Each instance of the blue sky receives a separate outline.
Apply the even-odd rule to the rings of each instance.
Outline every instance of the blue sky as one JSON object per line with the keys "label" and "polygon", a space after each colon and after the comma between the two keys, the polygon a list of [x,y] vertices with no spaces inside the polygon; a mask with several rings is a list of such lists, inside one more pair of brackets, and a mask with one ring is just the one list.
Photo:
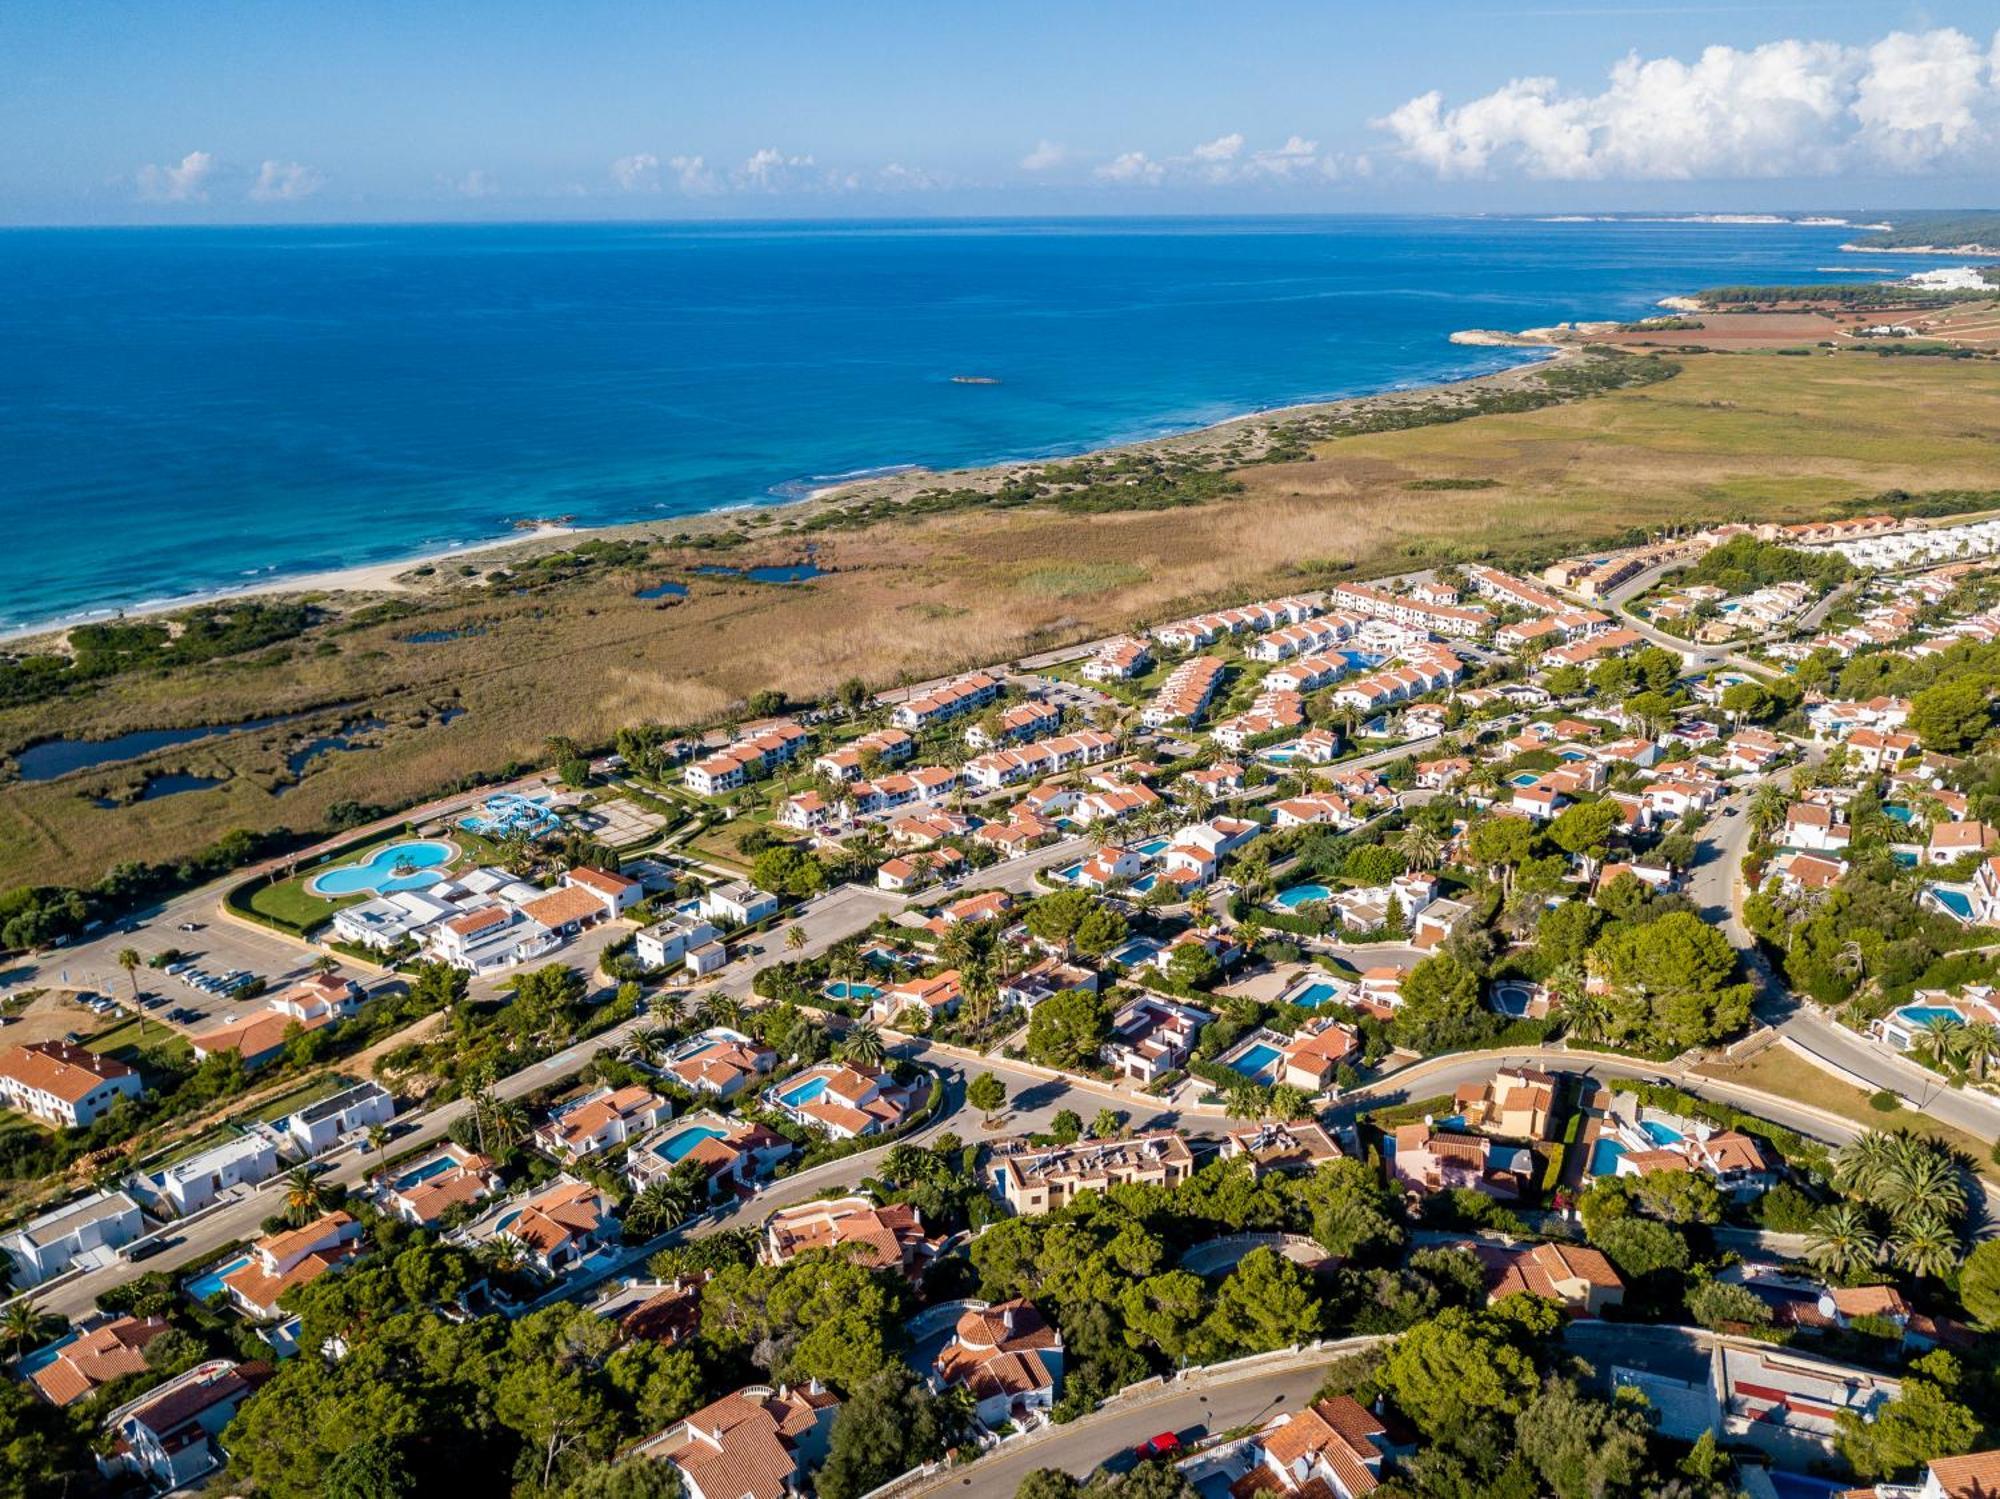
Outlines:
{"label": "blue sky", "polygon": [[69,223],[1421,210],[1536,211],[1964,206],[2000,203],[2000,12],[1985,4],[1687,4],[1610,0],[1358,0],[1112,3],[612,3],[431,0],[174,4],[118,0],[12,0],[0,10],[0,223]]}

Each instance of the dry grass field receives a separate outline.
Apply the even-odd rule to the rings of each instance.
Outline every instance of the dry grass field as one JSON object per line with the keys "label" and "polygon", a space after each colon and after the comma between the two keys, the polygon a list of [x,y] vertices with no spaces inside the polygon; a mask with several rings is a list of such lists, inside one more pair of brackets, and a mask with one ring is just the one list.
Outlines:
{"label": "dry grass field", "polygon": [[[831,575],[794,588],[688,575],[700,555],[662,543],[643,571],[600,572],[523,596],[462,588],[413,619],[354,627],[336,619],[295,642],[247,658],[112,681],[94,693],[0,713],[0,744],[313,710],[296,724],[167,750],[102,770],[0,789],[0,884],[90,881],[119,858],[174,859],[233,827],[318,827],[334,801],[401,805],[458,780],[538,757],[550,733],[600,743],[628,722],[711,722],[766,686],[812,699],[851,675],[883,687],[1175,615],[1195,607],[1448,556],[1543,557],[1605,541],[1631,528],[1745,517],[1798,518],[1889,489],[2000,488],[2000,366],[1982,361],[1706,353],[1685,358],[1676,379],[1527,414],[1494,416],[1322,444],[1311,461],[1246,467],[1243,493],[1193,509],[1080,516],[1039,509],[971,510],[821,534],[818,559]],[[386,721],[373,749],[322,756],[294,783],[284,759],[302,740],[368,713]],[[761,515],[729,562],[792,561],[800,552],[784,514]],[[147,776],[172,770],[224,778],[217,788],[101,809],[93,797],[129,795]],[[672,604],[635,600],[633,590],[681,569],[690,596]],[[1438,477],[1494,480],[1492,488],[1438,492],[1408,487]],[[464,627],[483,631],[428,645],[402,637]],[[366,601],[343,596],[324,601],[334,611]]]}

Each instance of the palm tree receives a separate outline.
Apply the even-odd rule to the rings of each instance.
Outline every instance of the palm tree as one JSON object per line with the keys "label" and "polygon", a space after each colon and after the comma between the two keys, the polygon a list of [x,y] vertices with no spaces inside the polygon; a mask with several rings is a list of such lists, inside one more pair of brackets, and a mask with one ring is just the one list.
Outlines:
{"label": "palm tree", "polygon": [[21,1299],[9,1304],[0,1314],[0,1338],[4,1338],[17,1357],[26,1349],[27,1345],[40,1339],[48,1329],[51,1319],[29,1300]]}
{"label": "palm tree", "polygon": [[1807,1235],[1806,1258],[1821,1273],[1838,1277],[1874,1265],[1879,1259],[1882,1245],[1870,1225],[1866,1210],[1860,1203],[1844,1202],[1827,1208],[1818,1215]]}
{"label": "palm tree", "polygon": [[1928,1021],[1914,1043],[1913,1050],[1941,1070],[1947,1069],[1956,1058],[1959,1047],[1959,1035],[1965,1028],[1963,1022],[1948,1016],[1940,1016]]}
{"label": "palm tree", "polygon": [[301,1227],[319,1215],[325,1204],[325,1195],[316,1175],[309,1167],[301,1166],[292,1169],[285,1177],[285,1217],[292,1226]]}
{"label": "palm tree", "polygon": [[843,1060],[862,1066],[873,1067],[879,1065],[886,1051],[879,1030],[872,1024],[860,1023],[851,1027],[845,1034],[836,1050]]}
{"label": "palm tree", "polygon": [[634,1197],[624,1213],[625,1223],[637,1234],[651,1236],[671,1228],[685,1216],[681,1200],[668,1180],[660,1179],[650,1183]]}
{"label": "palm tree", "polygon": [[132,996],[136,1006],[138,998],[138,989],[136,972],[144,960],[135,948],[127,947],[121,949],[116,956],[117,965],[125,972],[132,991]]}
{"label": "palm tree", "polygon": [[1973,1069],[1979,1079],[1984,1080],[1993,1057],[2000,1056],[2000,1027],[1990,1022],[1978,1022],[1967,1026],[1959,1039],[1959,1053],[1962,1061]]}
{"label": "palm tree", "polygon": [[737,1028],[741,1023],[743,1011],[742,1003],[738,998],[720,989],[712,989],[703,995],[700,1004],[700,1013],[705,1024],[712,1027]]}
{"label": "palm tree", "polygon": [[518,1275],[527,1270],[530,1263],[524,1245],[511,1234],[501,1233],[480,1247],[479,1256],[485,1268],[491,1273],[505,1276]]}
{"label": "palm tree", "polygon": [[314,958],[309,966],[309,972],[320,975],[327,975],[336,972],[339,967],[339,961],[330,954],[322,953]]}
{"label": "palm tree", "polygon": [[1887,1132],[1870,1130],[1835,1151],[1831,1161],[1831,1180],[1836,1189],[1844,1193],[1867,1197],[1872,1196],[1875,1186],[1896,1155],[1896,1136]]}
{"label": "palm tree", "polygon": [[1441,844],[1434,833],[1417,823],[1410,823],[1400,834],[1397,846],[1408,868],[1413,871],[1425,871],[1437,868],[1441,855]]}
{"label": "palm tree", "polygon": [[1772,782],[1759,786],[1753,795],[1748,810],[1748,815],[1753,831],[1760,840],[1768,839],[1769,835],[1784,823],[1790,802],[1784,789]]}
{"label": "palm tree", "polygon": [[801,925],[795,923],[788,929],[785,941],[786,949],[791,952],[796,952],[806,946],[808,939]]}
{"label": "palm tree", "polygon": [[367,1146],[376,1153],[379,1167],[382,1163],[390,1133],[386,1127],[378,1124],[370,1126],[367,1132]]}
{"label": "palm tree", "polygon": [[1897,1265],[1913,1275],[1943,1278],[1955,1267],[1959,1259],[1959,1240],[1950,1223],[1942,1214],[1932,1211],[1917,1211],[1907,1215],[1896,1223],[1888,1245],[1889,1255]]}
{"label": "palm tree", "polygon": [[1963,1213],[1966,1203],[1966,1191],[1959,1165],[1946,1154],[1913,1136],[1898,1134],[1892,1160],[1877,1181],[1870,1198],[1899,1220],[1910,1213],[1931,1212],[1957,1217]]}

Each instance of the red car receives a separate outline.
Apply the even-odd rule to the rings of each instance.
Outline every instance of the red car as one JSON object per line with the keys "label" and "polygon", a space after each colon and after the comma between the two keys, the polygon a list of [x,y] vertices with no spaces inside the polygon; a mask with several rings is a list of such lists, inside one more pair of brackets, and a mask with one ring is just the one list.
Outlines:
{"label": "red car", "polygon": [[1135,1455],[1141,1461],[1166,1457],[1180,1450],[1182,1444],[1176,1432],[1168,1431],[1155,1436],[1134,1449]]}

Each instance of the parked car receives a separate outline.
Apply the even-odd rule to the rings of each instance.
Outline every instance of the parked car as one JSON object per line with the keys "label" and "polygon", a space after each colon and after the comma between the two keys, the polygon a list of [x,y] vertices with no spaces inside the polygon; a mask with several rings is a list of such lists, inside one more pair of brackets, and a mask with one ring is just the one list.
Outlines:
{"label": "parked car", "polygon": [[1141,1461],[1167,1457],[1179,1451],[1182,1445],[1179,1436],[1174,1432],[1169,1431],[1158,1434],[1134,1448],[1134,1455]]}

